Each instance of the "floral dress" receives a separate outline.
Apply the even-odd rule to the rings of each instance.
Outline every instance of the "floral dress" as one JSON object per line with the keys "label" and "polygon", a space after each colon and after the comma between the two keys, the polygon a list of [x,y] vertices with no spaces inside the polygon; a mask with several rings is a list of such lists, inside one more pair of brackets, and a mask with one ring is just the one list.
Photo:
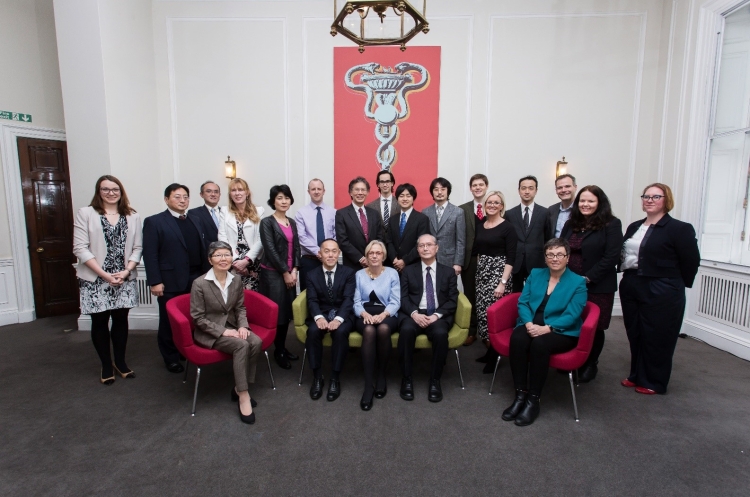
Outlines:
{"label": "floral dress", "polygon": [[[138,306],[138,298],[137,283],[135,279],[125,281],[119,286],[113,286],[104,281],[100,276],[95,281],[91,282],[79,278],[80,302],[81,314],[93,314],[115,309],[132,308]],[[128,224],[125,216],[120,216],[119,221],[113,225],[109,223],[105,216],[101,215],[101,222],[107,249],[107,253],[101,268],[108,273],[115,273],[126,270],[125,254],[125,247],[128,231]]]}
{"label": "floral dress", "polygon": [[[246,268],[250,276],[242,276],[242,282],[245,289],[251,290],[257,292],[259,287],[259,277],[260,265],[259,258],[254,262],[250,260]],[[250,247],[244,235],[243,223],[237,221],[237,228],[238,236],[237,247],[238,259],[244,259],[250,251]]]}

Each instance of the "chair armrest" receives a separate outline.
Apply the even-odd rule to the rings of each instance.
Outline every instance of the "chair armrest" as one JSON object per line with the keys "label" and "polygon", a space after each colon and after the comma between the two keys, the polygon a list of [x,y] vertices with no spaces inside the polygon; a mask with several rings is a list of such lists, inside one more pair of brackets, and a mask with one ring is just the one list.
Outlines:
{"label": "chair armrest", "polygon": [[308,316],[307,297],[306,290],[299,294],[292,304],[293,315],[294,319],[294,326],[300,326],[304,325],[306,320]]}
{"label": "chair armrest", "polygon": [[469,329],[471,320],[471,314],[472,306],[468,299],[463,292],[459,292],[454,320],[454,324],[458,325],[461,329]]}
{"label": "chair armrest", "polygon": [[498,333],[515,327],[518,316],[518,301],[521,293],[513,293],[502,298],[491,305],[487,310],[488,328],[488,334]]}

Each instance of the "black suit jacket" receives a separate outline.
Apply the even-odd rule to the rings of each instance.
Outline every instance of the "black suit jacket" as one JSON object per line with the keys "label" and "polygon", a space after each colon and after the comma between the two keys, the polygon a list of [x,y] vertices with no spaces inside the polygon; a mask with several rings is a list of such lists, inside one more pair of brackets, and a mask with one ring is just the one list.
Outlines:
{"label": "black suit jacket", "polygon": [[[189,256],[185,240],[175,218],[168,209],[161,213],[150,216],[144,219],[143,228],[143,259],[149,286],[164,284],[164,291],[168,293],[175,293],[189,290],[188,286],[190,274]],[[208,260],[206,238],[203,223],[195,216],[188,214],[186,218],[195,225],[203,242],[200,247],[203,272],[207,272],[210,267]]]}
{"label": "black suit jacket", "polygon": [[514,226],[518,239],[516,260],[513,264],[512,274],[518,273],[523,266],[528,274],[532,268],[545,268],[543,249],[544,243],[548,240],[549,226],[549,214],[548,209],[538,204],[534,204],[533,211],[528,232],[525,228],[523,220],[522,203],[506,212],[504,217]]}
{"label": "black suit jacket", "polygon": [[351,204],[336,211],[335,220],[336,238],[343,255],[343,264],[357,270],[363,268],[359,262],[364,255],[364,251],[369,241],[378,239],[386,243],[385,235],[380,213],[368,207],[364,207],[368,223],[369,240],[365,240],[358,213]]}
{"label": "black suit jacket", "polygon": [[[437,308],[435,312],[441,314],[443,319],[447,320],[449,325],[453,324],[458,299],[457,278],[454,268],[437,263],[435,280],[437,299]],[[420,261],[405,267],[400,276],[401,296],[401,310],[403,314],[402,319],[410,316],[412,312],[419,311],[419,305],[424,292],[424,287],[422,277],[422,266]]]}
{"label": "black suit jacket", "polygon": [[273,268],[280,273],[291,272],[294,267],[299,267],[301,252],[296,223],[293,219],[287,217],[293,232],[292,267],[288,267],[288,240],[273,216],[269,216],[261,220],[260,225],[260,235],[263,251],[261,258],[261,264]]}
{"label": "black suit jacket", "polygon": [[[555,237],[555,233],[558,219],[560,211],[561,202],[551,205],[548,209],[548,228],[547,239],[551,239]],[[562,231],[561,234],[562,237]]]}
{"label": "black suit jacket", "polygon": [[[583,258],[583,271],[580,275],[588,278],[587,289],[589,293],[613,293],[617,291],[617,266],[619,262],[623,244],[622,225],[618,218],[614,218],[602,229],[594,231],[588,230],[583,233],[583,239],[581,247],[581,254]],[[573,233],[569,220],[564,226],[560,237],[568,241]]]}
{"label": "black suit jacket", "polygon": [[[640,245],[638,260],[637,274],[642,276],[658,278],[681,278],[687,288],[692,286],[700,264],[700,254],[693,225],[674,219],[666,213],[659,222],[650,226]],[[629,224],[624,237],[625,241],[633,236],[643,223],[644,219]]]}
{"label": "black suit jacket", "polygon": [[339,264],[335,269],[333,284],[333,301],[329,300],[325,271],[324,267],[318,267],[307,273],[306,280],[307,290],[308,322],[312,322],[315,316],[322,315],[328,320],[328,312],[336,308],[336,315],[347,321],[353,320],[353,299],[356,286],[355,270]]}
{"label": "black suit jacket", "polygon": [[408,218],[404,230],[403,236],[400,236],[400,223],[401,211],[389,218],[387,251],[388,251],[387,259],[392,264],[396,257],[404,261],[407,266],[421,260],[417,251],[417,240],[421,235],[430,233],[429,222],[427,216],[413,209]]}
{"label": "black suit jacket", "polygon": [[218,241],[218,229],[207,207],[205,205],[188,210],[188,215],[197,216],[201,221],[203,223],[206,236],[207,244]]}

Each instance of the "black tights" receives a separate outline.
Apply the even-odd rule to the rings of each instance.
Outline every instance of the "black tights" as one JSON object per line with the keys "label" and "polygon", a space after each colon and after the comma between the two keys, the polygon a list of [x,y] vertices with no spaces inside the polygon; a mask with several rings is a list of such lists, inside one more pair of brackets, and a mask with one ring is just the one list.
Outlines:
{"label": "black tights", "polygon": [[376,326],[372,325],[365,325],[362,332],[363,338],[363,342],[361,350],[365,376],[365,386],[364,397],[371,398],[374,392],[375,385],[373,380],[377,361],[377,389],[385,388],[386,370],[387,362],[390,351],[392,347],[391,338],[391,329],[388,324],[382,323]]}
{"label": "black tights", "polygon": [[604,330],[596,330],[596,332],[590,354],[586,362],[583,367],[597,364],[605,342],[605,334]]}
{"label": "black tights", "polygon": [[[106,378],[113,375],[112,360],[110,353],[110,341],[111,339],[115,365],[123,373],[130,371],[125,362],[125,354],[128,335],[128,308],[117,309],[91,314],[91,339],[102,363],[102,376]],[[111,316],[112,321],[111,330],[108,323]]]}
{"label": "black tights", "polygon": [[510,364],[516,390],[528,390],[529,394],[539,397],[548,373],[550,356],[571,350],[577,345],[578,337],[565,335],[553,332],[533,338],[529,336],[524,325],[520,325],[513,330],[510,342]]}
{"label": "black tights", "polygon": [[275,345],[274,354],[279,355],[285,352],[286,349],[285,344],[289,328],[288,323],[284,325],[277,325],[276,334],[274,340],[274,347]]}

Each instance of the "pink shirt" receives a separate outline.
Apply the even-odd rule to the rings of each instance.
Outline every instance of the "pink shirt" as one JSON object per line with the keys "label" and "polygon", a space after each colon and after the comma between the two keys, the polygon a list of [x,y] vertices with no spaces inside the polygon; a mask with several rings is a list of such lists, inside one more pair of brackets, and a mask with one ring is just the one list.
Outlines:
{"label": "pink shirt", "polygon": [[[287,240],[288,246],[288,250],[287,265],[291,273],[293,266],[293,242],[294,234],[291,225],[285,227],[279,223],[279,226],[285,236]],[[271,267],[261,264],[261,267],[270,270],[275,270],[275,268]]]}

